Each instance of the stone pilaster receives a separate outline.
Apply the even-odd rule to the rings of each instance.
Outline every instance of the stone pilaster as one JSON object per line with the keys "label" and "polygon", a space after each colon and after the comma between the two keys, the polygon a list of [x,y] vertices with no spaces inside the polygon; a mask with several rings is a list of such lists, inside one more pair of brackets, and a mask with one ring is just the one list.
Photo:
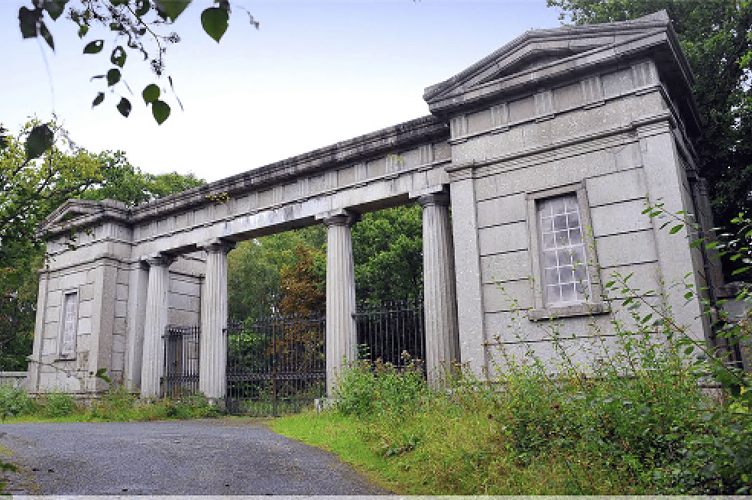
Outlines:
{"label": "stone pilaster", "polygon": [[459,340],[453,251],[449,207],[449,197],[446,191],[419,196],[417,200],[423,211],[424,300],[425,314],[426,360],[429,383],[435,386],[441,384],[445,371],[452,362],[459,361]]}
{"label": "stone pilaster", "polygon": [[236,244],[217,239],[206,243],[203,248],[207,253],[205,281],[201,296],[201,326],[199,372],[199,390],[208,398],[212,400],[224,399],[226,392],[226,372],[227,338],[224,331],[227,325],[228,315],[227,284],[227,254]]}
{"label": "stone pilaster", "polygon": [[346,212],[322,218],[327,228],[327,271],[326,294],[326,353],[327,375],[327,394],[333,397],[334,385],[345,363],[355,359],[357,339],[356,324],[353,316],[356,311],[355,280],[352,246],[351,228],[358,220],[357,214]]}
{"label": "stone pilaster", "polygon": [[152,398],[160,396],[160,382],[163,375],[164,365],[164,342],[163,337],[168,320],[169,272],[169,267],[174,261],[173,257],[162,254],[155,254],[145,259],[149,267],[146,311],[141,372],[141,398]]}

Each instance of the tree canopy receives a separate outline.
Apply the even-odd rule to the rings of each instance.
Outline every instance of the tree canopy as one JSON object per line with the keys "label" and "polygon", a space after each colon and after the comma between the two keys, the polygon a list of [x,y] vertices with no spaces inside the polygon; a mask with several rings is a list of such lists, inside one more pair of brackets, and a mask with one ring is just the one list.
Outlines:
{"label": "tree canopy", "polygon": [[561,8],[561,17],[577,24],[612,22],[633,19],[664,9],[668,12],[696,79],[694,92],[702,120],[701,129],[696,145],[701,175],[708,180],[716,225],[731,227],[730,221],[741,212],[752,213],[752,95],[752,3],[748,0],[547,0],[549,7]]}
{"label": "tree canopy", "polygon": [[422,209],[417,205],[395,207],[387,210],[365,214],[360,222],[354,226],[352,233],[356,283],[356,295],[359,301],[380,302],[395,300],[415,299],[422,295],[423,281],[422,230]]}

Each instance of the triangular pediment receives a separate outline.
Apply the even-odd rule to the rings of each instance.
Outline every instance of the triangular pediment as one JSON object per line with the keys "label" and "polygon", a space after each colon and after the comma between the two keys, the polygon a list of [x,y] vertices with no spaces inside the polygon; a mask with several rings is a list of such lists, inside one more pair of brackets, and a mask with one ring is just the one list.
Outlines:
{"label": "triangular pediment", "polygon": [[102,201],[80,200],[72,199],[67,201],[51,213],[46,219],[39,229],[39,233],[53,233],[63,229],[68,229],[72,227],[82,227],[104,218],[128,221],[129,215],[129,211],[124,203],[108,199]]}
{"label": "triangular pediment", "polygon": [[[626,55],[634,58],[641,50],[648,52],[660,45],[667,45],[669,53],[679,52],[668,46],[678,43],[665,10],[654,14],[632,21],[592,25],[530,30],[460,73],[425,90],[424,97],[432,113],[443,114],[462,106],[470,105],[507,93],[523,92],[525,87],[533,89],[575,74],[594,70],[597,65],[614,64],[617,59]],[[679,70],[685,79],[692,80],[685,60],[680,55]]]}

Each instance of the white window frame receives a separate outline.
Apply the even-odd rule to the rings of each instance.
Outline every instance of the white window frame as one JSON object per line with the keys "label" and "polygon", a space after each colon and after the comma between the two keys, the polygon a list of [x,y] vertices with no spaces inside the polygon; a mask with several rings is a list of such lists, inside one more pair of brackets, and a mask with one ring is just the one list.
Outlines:
{"label": "white window frame", "polygon": [[[528,311],[528,318],[533,321],[574,316],[581,316],[606,313],[608,309],[606,304],[603,300],[603,294],[599,275],[588,200],[584,184],[581,182],[560,187],[533,192],[526,194],[528,223],[530,243],[529,245],[531,258],[534,284],[534,293],[533,308]],[[538,218],[538,207],[540,203],[548,199],[572,195],[576,197],[580,218],[580,224],[587,263],[583,263],[586,271],[590,286],[590,293],[581,302],[558,306],[545,304],[544,291],[545,286],[541,253],[541,230]]]}
{"label": "white window frame", "polygon": [[[61,305],[60,326],[58,340],[58,347],[57,352],[59,360],[72,360],[76,359],[77,340],[80,304],[80,294],[78,289],[63,290]],[[67,314],[67,307],[70,299],[68,298],[75,296],[75,307],[73,313],[72,327],[70,332],[66,332]],[[68,333],[72,334],[72,349],[64,349]]]}

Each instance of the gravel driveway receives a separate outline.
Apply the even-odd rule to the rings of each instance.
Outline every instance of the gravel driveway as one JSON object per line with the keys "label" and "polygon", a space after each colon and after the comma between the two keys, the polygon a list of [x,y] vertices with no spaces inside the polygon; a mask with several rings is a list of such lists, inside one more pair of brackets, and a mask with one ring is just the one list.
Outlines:
{"label": "gravel driveway", "polygon": [[49,495],[368,495],[388,493],[364,479],[330,454],[279,435],[251,419],[218,419],[212,420],[130,423],[78,423],[0,424],[0,458],[20,466],[19,473],[8,473],[10,480],[5,493]]}

